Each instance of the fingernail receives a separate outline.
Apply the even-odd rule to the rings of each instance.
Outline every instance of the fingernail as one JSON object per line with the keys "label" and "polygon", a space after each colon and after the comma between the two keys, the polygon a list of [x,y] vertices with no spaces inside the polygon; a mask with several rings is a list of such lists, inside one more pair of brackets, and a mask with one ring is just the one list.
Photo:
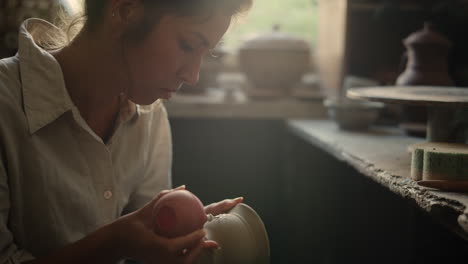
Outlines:
{"label": "fingernail", "polygon": [[186,188],[186,185],[182,185],[178,187],[173,190],[182,190]]}
{"label": "fingernail", "polygon": [[239,201],[237,200],[243,200],[245,198],[243,197],[238,197],[233,200]]}

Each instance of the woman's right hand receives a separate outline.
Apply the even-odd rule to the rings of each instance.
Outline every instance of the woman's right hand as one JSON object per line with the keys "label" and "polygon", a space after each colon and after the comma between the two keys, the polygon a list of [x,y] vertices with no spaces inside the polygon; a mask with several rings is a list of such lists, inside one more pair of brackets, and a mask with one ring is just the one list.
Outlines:
{"label": "woman's right hand", "polygon": [[162,192],[150,202],[141,209],[120,218],[116,221],[107,226],[109,232],[115,249],[120,251],[123,258],[130,258],[142,261],[146,264],[161,263],[193,263],[198,257],[204,248],[218,248],[217,242],[205,240],[205,230],[199,230],[185,236],[170,239],[158,235],[154,233],[154,222],[152,214],[154,204],[164,195],[175,190],[183,189],[186,187],[182,186],[175,189]]}

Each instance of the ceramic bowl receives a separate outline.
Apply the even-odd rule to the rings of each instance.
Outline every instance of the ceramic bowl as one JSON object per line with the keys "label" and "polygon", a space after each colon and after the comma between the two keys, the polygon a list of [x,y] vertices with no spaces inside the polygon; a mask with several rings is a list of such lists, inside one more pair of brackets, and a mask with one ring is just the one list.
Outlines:
{"label": "ceramic bowl", "polygon": [[239,65],[247,77],[249,84],[246,88],[246,93],[252,97],[276,97],[290,95],[292,88],[300,82],[302,77],[307,71],[310,65],[311,50],[308,43],[304,40],[280,31],[277,25],[272,32],[249,39],[243,43],[239,49]]}
{"label": "ceramic bowl", "polygon": [[230,212],[216,216],[210,216],[204,227],[207,231],[207,238],[215,241],[219,244],[221,248],[217,250],[205,250],[197,264],[264,264],[269,263],[270,254],[269,241],[266,230],[262,221],[256,212],[250,207],[244,204],[237,204]]}
{"label": "ceramic bowl", "polygon": [[327,108],[329,117],[338,124],[340,129],[349,130],[363,130],[368,129],[369,126],[375,122],[378,117],[380,110],[384,107],[384,103],[376,102],[361,101],[345,99],[331,100],[333,99],[328,99],[324,101],[324,104]]}

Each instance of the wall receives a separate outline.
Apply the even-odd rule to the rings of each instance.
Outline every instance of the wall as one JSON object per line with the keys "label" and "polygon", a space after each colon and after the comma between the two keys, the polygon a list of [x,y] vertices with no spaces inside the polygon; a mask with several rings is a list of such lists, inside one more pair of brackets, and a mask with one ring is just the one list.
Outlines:
{"label": "wall", "polygon": [[280,204],[282,200],[280,177],[282,168],[282,141],[285,131],[283,121],[241,120],[203,119],[171,119],[174,147],[174,163],[173,176],[174,186],[184,184],[201,199],[204,204],[216,202],[226,198],[244,197],[246,203],[255,209],[263,219],[267,229],[270,233],[271,246],[274,258],[279,259],[281,254],[282,242],[281,219],[280,215],[283,211]]}

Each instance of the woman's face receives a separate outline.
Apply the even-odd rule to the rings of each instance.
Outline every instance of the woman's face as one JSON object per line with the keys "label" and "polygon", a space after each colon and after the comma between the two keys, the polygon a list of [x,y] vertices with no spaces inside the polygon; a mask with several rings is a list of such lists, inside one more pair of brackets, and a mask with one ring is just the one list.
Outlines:
{"label": "woman's face", "polygon": [[148,105],[160,98],[167,99],[185,83],[192,85],[198,81],[199,72],[202,59],[220,40],[228,28],[231,20],[230,16],[216,14],[209,19],[202,21],[193,17],[183,17],[172,15],[163,16],[158,23],[150,31],[147,37],[142,41],[127,48],[125,56],[127,60],[131,78],[131,85],[128,89],[128,98],[137,104]]}

